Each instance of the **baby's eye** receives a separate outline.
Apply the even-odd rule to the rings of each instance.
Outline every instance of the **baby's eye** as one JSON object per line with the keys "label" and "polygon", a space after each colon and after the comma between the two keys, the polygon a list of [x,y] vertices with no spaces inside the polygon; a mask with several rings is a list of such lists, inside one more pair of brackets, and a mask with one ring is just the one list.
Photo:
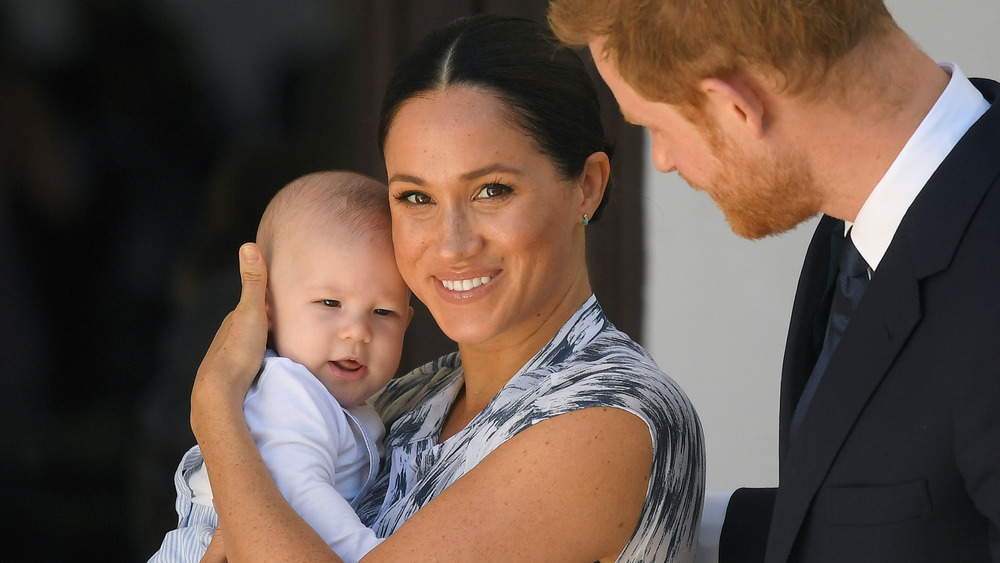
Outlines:
{"label": "baby's eye", "polygon": [[508,186],[496,182],[490,183],[483,186],[477,195],[477,199],[490,199],[504,196],[512,192],[512,189]]}
{"label": "baby's eye", "polygon": [[375,315],[382,316],[390,316],[395,314],[394,311],[386,309],[376,309],[373,311]]}
{"label": "baby's eye", "polygon": [[336,308],[340,307],[340,303],[339,300],[327,299],[325,299],[321,300],[322,305],[323,305],[327,307]]}
{"label": "baby's eye", "polygon": [[423,205],[431,203],[431,198],[427,194],[416,191],[406,191],[395,197],[398,201],[416,205]]}

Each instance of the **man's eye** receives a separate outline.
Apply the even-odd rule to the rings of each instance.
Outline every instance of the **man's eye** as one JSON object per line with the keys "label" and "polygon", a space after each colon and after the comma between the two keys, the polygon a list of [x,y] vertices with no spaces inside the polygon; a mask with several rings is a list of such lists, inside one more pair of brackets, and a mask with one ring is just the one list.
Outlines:
{"label": "man's eye", "polygon": [[324,306],[333,308],[340,307],[340,303],[338,300],[328,299],[324,299],[320,301]]}
{"label": "man's eye", "polygon": [[512,189],[508,186],[497,183],[491,183],[483,186],[477,196],[478,199],[490,199],[504,196],[512,192]]}

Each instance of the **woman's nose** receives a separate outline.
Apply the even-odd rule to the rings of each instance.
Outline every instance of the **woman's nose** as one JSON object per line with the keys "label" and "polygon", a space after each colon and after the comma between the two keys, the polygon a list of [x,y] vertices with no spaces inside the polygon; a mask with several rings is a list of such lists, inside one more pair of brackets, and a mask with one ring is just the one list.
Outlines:
{"label": "woman's nose", "polygon": [[442,255],[450,259],[465,258],[474,254],[482,247],[482,239],[476,232],[473,222],[467,210],[461,209],[454,209],[447,211],[439,224],[441,231],[439,239]]}

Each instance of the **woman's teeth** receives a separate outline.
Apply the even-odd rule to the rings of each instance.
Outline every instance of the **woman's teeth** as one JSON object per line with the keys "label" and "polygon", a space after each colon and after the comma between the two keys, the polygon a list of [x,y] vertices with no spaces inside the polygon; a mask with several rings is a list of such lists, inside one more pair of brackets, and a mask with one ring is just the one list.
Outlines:
{"label": "woman's teeth", "polygon": [[488,283],[492,279],[488,276],[480,277],[462,280],[441,280],[443,286],[450,291],[467,291]]}

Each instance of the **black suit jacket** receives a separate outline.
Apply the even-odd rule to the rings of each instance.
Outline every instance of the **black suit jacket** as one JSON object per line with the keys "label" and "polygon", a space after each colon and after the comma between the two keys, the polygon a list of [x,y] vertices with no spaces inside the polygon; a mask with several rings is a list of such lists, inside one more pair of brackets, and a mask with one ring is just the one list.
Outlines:
{"label": "black suit jacket", "polygon": [[808,250],[793,306],[782,375],[778,490],[738,490],[730,502],[720,547],[722,561],[760,561],[766,532],[766,561],[1000,561],[1000,103],[1000,83],[973,80],[992,105],[943,162],[908,210],[838,346],[798,432],[790,437],[790,418],[820,349],[826,315],[823,300],[831,272],[831,232],[844,224],[827,216],[821,220]]}

